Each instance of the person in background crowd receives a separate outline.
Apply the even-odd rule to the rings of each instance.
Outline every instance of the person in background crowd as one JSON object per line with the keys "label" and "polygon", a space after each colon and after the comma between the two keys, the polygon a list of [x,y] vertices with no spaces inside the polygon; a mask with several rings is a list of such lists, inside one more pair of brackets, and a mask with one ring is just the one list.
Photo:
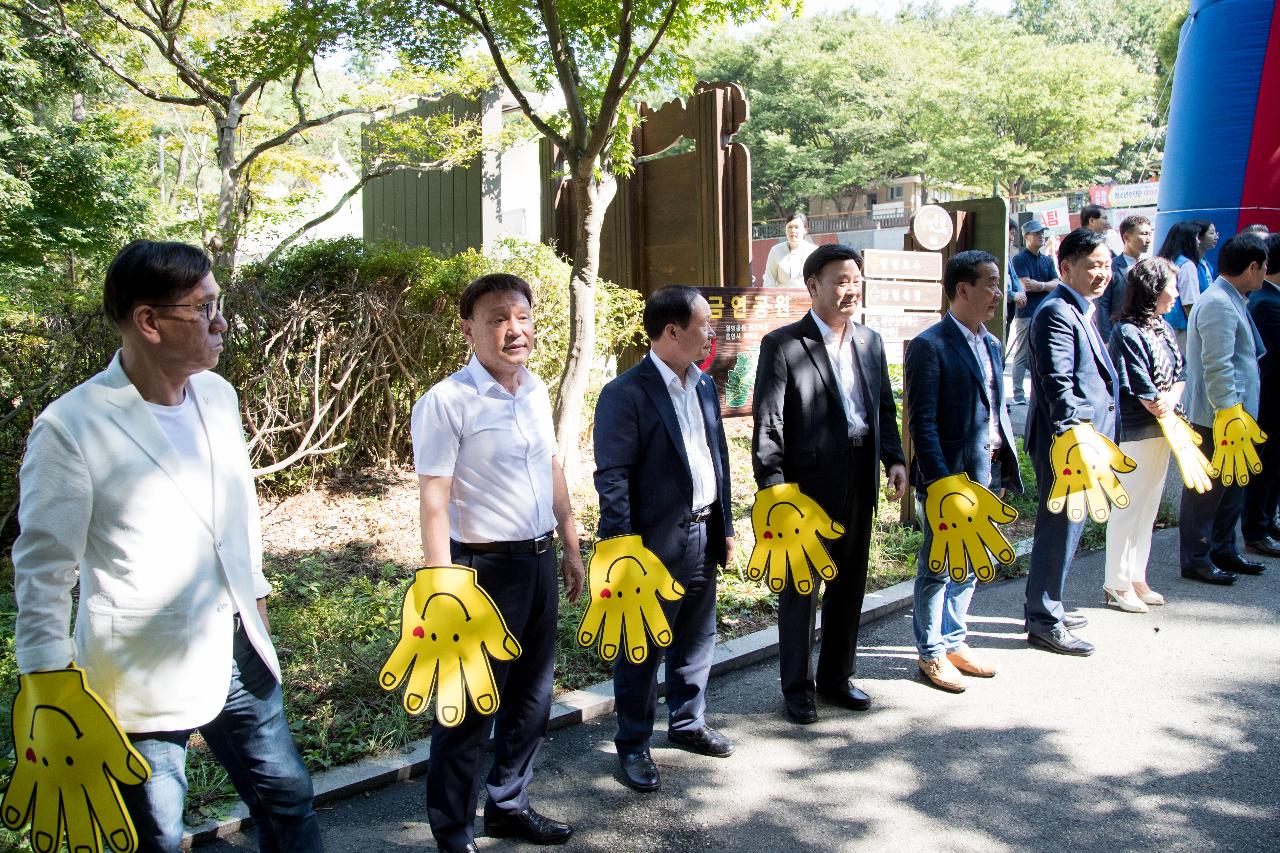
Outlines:
{"label": "person in background crowd", "polygon": [[[983,251],[965,251],[948,259],[942,280],[949,304],[949,313],[910,342],[904,367],[905,383],[912,398],[908,427],[915,449],[911,479],[923,501],[929,484],[960,472],[999,495],[1005,488],[1022,491],[1013,430],[1004,401],[1003,362],[999,341],[984,328],[1001,302],[1002,278],[996,257]],[[933,538],[933,524],[925,523],[914,588],[913,628],[921,674],[940,689],[956,693],[966,690],[960,674],[992,678],[997,670],[967,646],[966,617],[978,578],[971,571],[963,582],[957,582],[945,571],[931,571],[928,558]]]}
{"label": "person in background crowd", "polygon": [[1208,255],[1217,245],[1219,241],[1219,234],[1214,223],[1208,220],[1194,220],[1197,230],[1197,235],[1200,251],[1200,258],[1199,263],[1202,269],[1203,275],[1201,287],[1201,292],[1205,291],[1217,274],[1208,260]]}
{"label": "person in background crowd", "polygon": [[1080,226],[1090,230],[1104,236],[1110,229],[1110,223],[1103,208],[1095,204],[1087,204],[1080,209]]}
{"label": "person in background crowd", "polygon": [[[1213,448],[1213,426],[1218,413],[1239,405],[1254,419],[1258,418],[1260,390],[1259,359],[1267,353],[1248,311],[1246,298],[1263,286],[1268,260],[1267,246],[1255,235],[1238,235],[1226,241],[1219,253],[1220,275],[1197,302],[1189,320],[1187,344],[1187,385],[1185,397],[1189,423],[1204,438],[1204,448]],[[1180,564],[1182,577],[1214,584],[1231,584],[1238,574],[1258,575],[1264,571],[1264,564],[1246,559],[1236,548],[1236,530],[1244,504],[1244,489],[1238,482],[1228,486],[1218,482],[1205,494],[1184,488],[1180,513]]]}
{"label": "person in background crowd", "polygon": [[815,673],[812,652],[820,584],[804,595],[789,582],[778,595],[779,662],[785,714],[793,723],[808,724],[817,721],[815,693],[844,708],[860,711],[870,708],[871,698],[853,683],[858,632],[865,589],[872,527],[880,490],[879,463],[884,465],[894,501],[906,494],[907,478],[894,397],[881,335],[851,319],[860,306],[863,286],[862,253],[844,244],[823,244],[805,261],[805,275],[813,307],[801,320],[768,333],[762,342],[754,391],[753,469],[759,490],[783,483],[793,483],[845,530],[829,547],[838,574],[826,583],[823,595],[823,635]]}
{"label": "person in background crowd", "polygon": [[1052,512],[1047,505],[1058,474],[1050,458],[1055,439],[1072,428],[1088,424],[1098,435],[1113,441],[1116,430],[1116,398],[1119,386],[1115,370],[1090,318],[1093,300],[1103,293],[1110,279],[1111,257],[1103,237],[1083,227],[1070,232],[1062,241],[1058,259],[1063,281],[1043,302],[1033,321],[1031,331],[1033,396],[1027,422],[1026,445],[1035,465],[1039,498],[1024,607],[1029,646],[1061,654],[1084,656],[1094,653],[1093,645],[1075,636],[1071,630],[1087,626],[1087,617],[1065,613],[1062,601],[1066,577],[1085,525],[1085,518],[1074,520],[1065,512]]}
{"label": "person in background crowd", "polygon": [[817,247],[807,239],[807,217],[801,213],[795,213],[785,223],[785,241],[773,246],[766,259],[763,286],[773,288],[804,288],[803,268],[805,260]]}
{"label": "person in background crowd", "polygon": [[1280,508],[1280,233],[1267,235],[1264,242],[1268,253],[1265,279],[1260,289],[1251,294],[1248,301],[1249,312],[1267,353],[1259,361],[1260,391],[1258,425],[1270,438],[1259,448],[1263,470],[1252,478],[1247,487],[1242,529],[1246,549],[1269,556],[1280,556],[1280,527],[1277,523],[1277,512]]}
{"label": "person in background crowd", "polygon": [[1252,233],[1264,239],[1268,237],[1270,232],[1268,226],[1258,223],[1257,223],[1246,226],[1241,233]]}
{"label": "person in background crowd", "polygon": [[1163,605],[1164,597],[1150,588],[1146,576],[1153,526],[1161,500],[1170,454],[1169,445],[1156,419],[1173,413],[1179,405],[1185,384],[1185,364],[1172,332],[1162,318],[1177,300],[1177,269],[1166,259],[1157,257],[1140,261],[1128,268],[1124,301],[1110,336],[1109,351],[1118,376],[1120,391],[1120,449],[1138,465],[1134,471],[1117,474],[1131,501],[1127,507],[1114,506],[1106,528],[1106,556],[1104,594],[1107,602],[1126,612],[1147,612],[1149,605]]}
{"label": "person in background crowd", "polygon": [[1122,221],[1119,230],[1124,246],[1124,251],[1112,260],[1112,278],[1107,290],[1095,303],[1095,322],[1103,342],[1110,340],[1115,314],[1123,307],[1127,271],[1149,251],[1153,237],[1152,224],[1146,216],[1130,215]]}
{"label": "person in background crowd", "polygon": [[598,540],[636,534],[685,591],[679,600],[659,602],[671,628],[672,640],[665,652],[652,646],[643,662],[635,664],[619,653],[613,676],[618,729],[615,740],[624,785],[641,792],[657,791],[661,778],[649,751],[658,699],[656,671],[665,656],[668,742],[711,757],[726,757],[734,751],[733,742],[706,724],[706,690],[715,648],[717,567],[732,560],[734,537],[727,443],[714,381],[695,366],[708,356],[715,336],[706,299],[694,288],[675,285],[654,292],[646,302],[642,321],[652,349],[640,363],[608,383],[600,393],[593,432],[596,467],[594,480],[601,504]]}
{"label": "person in background crowd", "polygon": [[[294,743],[283,705],[280,667],[270,634],[266,602],[272,587],[263,575],[259,511],[236,391],[214,371],[228,326],[210,259],[201,249],[182,243],[137,240],[122,249],[106,271],[104,309],[123,341],[107,368],[46,407],[34,424],[21,470],[20,534],[13,546],[16,660],[24,679],[79,665],[89,687],[102,697],[152,772],[145,783],[123,785],[119,792],[138,833],[139,851],[177,853],[182,842],[188,740],[197,729],[255,819],[259,849],[300,853],[322,850],[319,825],[312,807],[312,781]],[[100,758],[96,782],[88,765],[77,783],[90,792],[105,785]],[[74,590],[79,585],[75,637],[67,636]],[[60,804],[51,798],[55,826]]]}
{"label": "person in background crowd", "polygon": [[1014,320],[1012,354],[1013,404],[1025,405],[1024,379],[1031,362],[1029,332],[1033,314],[1047,294],[1060,283],[1055,259],[1041,253],[1045,238],[1046,226],[1038,220],[1032,219],[1022,226],[1025,248],[1013,258],[1013,267],[1027,296],[1024,304],[1018,307]]}
{"label": "person in background crowd", "polygon": [[1200,263],[1200,245],[1198,237],[1199,230],[1196,224],[1190,221],[1180,221],[1171,226],[1157,254],[1174,263],[1178,270],[1177,279],[1178,301],[1164,319],[1175,331],[1175,337],[1182,352],[1186,353],[1187,319],[1201,290],[1208,285],[1206,274]]}
{"label": "person in background crowd", "polygon": [[[528,790],[550,714],[558,611],[556,529],[562,540],[561,572],[567,599],[574,603],[583,588],[584,572],[567,484],[557,456],[550,404],[545,384],[525,367],[535,345],[531,288],[524,279],[509,274],[492,272],[467,284],[459,299],[460,328],[473,353],[464,367],[430,388],[411,409],[411,434],[420,489],[421,536],[426,567],[463,566],[475,570],[477,584],[489,595],[520,646],[515,660],[493,660],[491,669],[502,703],[494,717],[467,713],[457,726],[433,725],[426,783],[428,820],[440,852],[474,853],[474,818],[481,790],[487,791],[483,826],[490,837],[516,837],[533,844],[561,844],[573,834],[571,825],[541,815],[530,806]],[[493,730],[493,766],[482,784],[477,775]]]}
{"label": "person in background crowd", "polygon": [[1013,266],[1013,259],[1019,250],[1020,238],[1020,230],[1015,219],[1011,217],[1008,222],[1008,245],[1006,271],[1006,283],[1005,340],[1009,339],[1010,332],[1017,309],[1026,304],[1027,295]]}

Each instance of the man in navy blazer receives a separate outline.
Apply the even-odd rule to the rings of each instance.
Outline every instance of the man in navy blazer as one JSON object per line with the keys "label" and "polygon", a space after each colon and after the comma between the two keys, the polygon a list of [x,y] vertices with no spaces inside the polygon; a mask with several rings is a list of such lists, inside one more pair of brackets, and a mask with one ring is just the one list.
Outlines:
{"label": "man in navy blazer", "polygon": [[1261,288],[1248,296],[1248,310],[1267,353],[1259,361],[1260,391],[1258,426],[1271,438],[1259,448],[1263,469],[1248,483],[1242,529],[1246,546],[1249,550],[1270,556],[1280,556],[1280,531],[1276,518],[1280,505],[1280,232],[1264,238],[1268,254],[1265,277]]}
{"label": "man in navy blazer", "polygon": [[[636,533],[686,591],[682,599],[661,602],[674,636],[665,652],[670,742],[703,754],[724,758],[733,752],[733,743],[705,723],[706,687],[715,646],[717,565],[728,565],[734,545],[727,444],[714,381],[695,366],[708,356],[714,335],[708,302],[693,287],[671,286],[655,292],[646,303],[643,320],[652,349],[640,363],[604,386],[597,405],[594,430],[595,485],[600,497],[599,539]],[[656,791],[660,780],[649,747],[657,704],[656,671],[661,656],[655,648],[639,665],[620,655],[613,671],[618,730],[615,740],[624,783],[637,791]]]}
{"label": "man in navy blazer", "polygon": [[1027,448],[1035,465],[1039,498],[1025,603],[1025,617],[1029,645],[1054,652],[1082,656],[1092,654],[1094,647],[1070,632],[1087,624],[1085,616],[1065,614],[1062,602],[1065,580],[1086,522],[1071,520],[1066,513],[1051,513],[1046,506],[1055,475],[1050,462],[1050,447],[1056,435],[1086,422],[1099,434],[1114,442],[1117,438],[1118,380],[1114,366],[1092,320],[1094,301],[1107,289],[1112,273],[1112,257],[1103,236],[1082,227],[1066,235],[1059,245],[1058,262],[1062,284],[1049,294],[1034,315],[1029,332],[1032,361],[1032,402],[1026,429]]}
{"label": "man in navy blazer", "polygon": [[754,392],[753,468],[758,488],[793,482],[846,531],[828,546],[838,574],[827,583],[823,599],[823,637],[816,672],[811,661],[819,584],[808,594],[801,594],[789,583],[779,594],[779,661],[786,716],[794,722],[805,725],[817,720],[815,693],[852,711],[870,708],[870,698],[853,684],[858,630],[865,589],[871,532],[880,488],[879,462],[884,466],[895,501],[906,493],[907,476],[883,342],[878,333],[852,320],[862,298],[862,254],[844,244],[824,244],[807,257],[803,273],[814,308],[799,321],[772,331],[762,341]]}
{"label": "man in navy blazer", "polygon": [[[1003,282],[997,258],[986,251],[965,251],[948,259],[942,281],[950,306],[949,314],[911,341],[906,356],[905,382],[908,405],[908,427],[915,449],[910,476],[923,501],[928,484],[959,472],[997,493],[1003,489],[1022,490],[1014,436],[1004,398],[1003,379],[1004,361],[998,340],[982,325],[992,319],[1001,299]],[[913,625],[921,673],[941,689],[958,693],[966,689],[958,674],[992,677],[996,669],[973,654],[967,644],[965,619],[977,580],[973,573],[959,584],[945,572],[931,572],[928,563],[932,526],[927,523],[915,581]]]}

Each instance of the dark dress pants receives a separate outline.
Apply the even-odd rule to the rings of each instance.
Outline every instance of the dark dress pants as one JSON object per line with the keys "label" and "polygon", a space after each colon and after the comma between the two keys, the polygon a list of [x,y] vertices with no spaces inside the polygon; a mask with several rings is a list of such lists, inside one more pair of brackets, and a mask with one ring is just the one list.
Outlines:
{"label": "dark dress pants", "polygon": [[[1180,541],[1180,568],[1184,571],[1209,567],[1213,557],[1231,556],[1237,554],[1236,531],[1244,507],[1245,489],[1237,485],[1227,487],[1216,481],[1213,487],[1203,495],[1185,487],[1181,502],[1179,535]],[[1212,448],[1212,430],[1193,424],[1193,428],[1204,440],[1203,447]]]}
{"label": "dark dress pants", "polygon": [[666,658],[666,690],[670,730],[693,732],[705,726],[705,692],[714,653],[716,637],[716,564],[708,555],[708,526],[705,521],[688,525],[685,559],[678,565],[667,565],[668,572],[685,588],[685,594],[676,601],[661,601],[661,605],[672,631],[672,643],[665,651],[651,644],[645,662],[634,664],[620,654],[613,673],[618,730],[615,741],[619,755],[624,755],[646,749],[652,734],[657,706],[657,668],[662,659]]}
{"label": "dark dress pants", "polygon": [[[809,595],[798,593],[790,579],[779,595],[778,616],[781,685],[784,698],[793,703],[812,702],[816,689],[843,691],[855,672],[857,638],[866,583],[870,540],[876,501],[876,491],[854,486],[849,489],[843,514],[834,519],[845,526],[846,533],[836,541],[824,540],[837,570],[836,578],[827,582],[821,598],[823,617],[822,639],[815,673],[812,652],[819,595],[817,582]],[[877,455],[874,446],[850,447],[849,483],[868,482],[868,468],[875,469]]]}
{"label": "dark dress pants", "polygon": [[1048,497],[1052,487],[1053,475],[1046,460],[1036,459],[1036,468],[1039,504],[1037,509],[1024,606],[1025,627],[1029,633],[1046,634],[1056,627],[1061,627],[1061,621],[1065,611],[1062,602],[1066,577],[1085,526],[1085,521],[1072,522],[1065,512],[1053,513],[1047,509]]}
{"label": "dark dress pants", "polygon": [[1277,511],[1280,507],[1280,423],[1280,419],[1265,420],[1260,416],[1259,426],[1270,438],[1258,448],[1263,470],[1252,477],[1245,491],[1245,505],[1242,519],[1243,535],[1246,542],[1254,542],[1271,534],[1275,526]]}
{"label": "dark dress pants", "polygon": [[473,825],[480,792],[479,770],[491,726],[493,731],[493,765],[485,781],[489,805],[503,812],[517,812],[529,807],[527,788],[532,777],[534,762],[546,732],[552,698],[554,651],[557,624],[558,590],[555,549],[539,554],[483,554],[466,550],[455,543],[451,551],[454,563],[476,569],[478,585],[489,594],[522,649],[515,661],[490,661],[500,699],[499,710],[491,717],[480,714],[474,707],[468,708],[462,723],[452,728],[433,722],[426,790],[428,819],[437,844],[460,849],[473,840]]}

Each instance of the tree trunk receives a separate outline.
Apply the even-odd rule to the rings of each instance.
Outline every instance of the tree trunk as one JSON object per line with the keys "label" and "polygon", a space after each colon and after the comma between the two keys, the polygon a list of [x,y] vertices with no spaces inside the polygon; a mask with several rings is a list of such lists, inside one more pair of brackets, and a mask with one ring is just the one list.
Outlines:
{"label": "tree trunk", "polygon": [[559,387],[554,414],[558,457],[570,482],[576,473],[581,429],[582,402],[588,388],[591,368],[595,358],[595,287],[599,269],[601,232],[604,214],[616,191],[616,180],[608,173],[597,179],[593,160],[584,163],[570,164],[577,222],[570,286],[570,331],[568,352]]}
{"label": "tree trunk", "polygon": [[237,168],[236,139],[242,116],[242,105],[238,100],[234,82],[231,87],[233,92],[226,115],[216,118],[217,138],[217,157],[220,174],[219,191],[214,233],[209,239],[208,247],[213,257],[214,270],[224,287],[234,279],[240,223],[239,201],[241,194],[239,185],[242,175]]}

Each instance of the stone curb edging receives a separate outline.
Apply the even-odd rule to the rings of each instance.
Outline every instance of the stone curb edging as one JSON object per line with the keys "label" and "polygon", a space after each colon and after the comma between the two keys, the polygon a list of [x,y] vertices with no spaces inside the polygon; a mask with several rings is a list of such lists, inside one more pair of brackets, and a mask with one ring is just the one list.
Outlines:
{"label": "stone curb edging", "polygon": [[[313,775],[314,802],[317,806],[390,784],[411,779],[425,773],[428,763],[430,738],[409,743],[395,754],[360,761]],[[583,689],[562,694],[552,705],[547,731],[558,730],[614,713],[613,682],[604,681]],[[778,655],[778,637],[776,625],[716,645],[711,670],[711,676],[718,676]],[[870,622],[910,606],[915,582],[909,579],[879,591],[866,594],[861,613],[862,623]],[[239,802],[225,818],[207,822],[188,831],[184,837],[183,847],[199,845],[241,831],[249,821],[248,808]],[[1031,542],[1029,538],[1015,543],[1015,552],[1019,557],[1029,553]],[[657,676],[660,696],[665,682],[661,666]],[[822,613],[818,612],[818,625],[820,630]]]}

